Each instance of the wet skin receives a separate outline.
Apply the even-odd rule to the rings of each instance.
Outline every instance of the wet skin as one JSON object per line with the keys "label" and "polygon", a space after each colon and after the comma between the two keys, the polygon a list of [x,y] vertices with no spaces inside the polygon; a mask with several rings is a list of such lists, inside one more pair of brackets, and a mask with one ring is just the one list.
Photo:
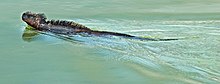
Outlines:
{"label": "wet skin", "polygon": [[56,34],[66,35],[68,36],[80,34],[83,34],[95,36],[118,36],[131,39],[135,39],[151,41],[164,41],[175,40],[179,40],[177,39],[159,39],[149,38],[145,38],[134,36],[128,34],[118,33],[116,32],[100,31],[91,30],[91,29],[87,27],[77,23],[68,21],[50,20],[47,21],[46,19],[47,19],[45,15],[41,13],[38,13],[26,12],[22,14],[22,20],[32,27],[36,30],[44,32],[48,32]]}

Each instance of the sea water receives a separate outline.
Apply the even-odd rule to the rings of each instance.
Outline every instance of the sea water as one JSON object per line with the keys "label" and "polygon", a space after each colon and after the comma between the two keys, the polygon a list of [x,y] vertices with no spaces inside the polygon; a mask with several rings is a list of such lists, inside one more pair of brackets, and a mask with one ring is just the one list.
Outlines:
{"label": "sea water", "polygon": [[[220,17],[220,0],[144,0],[61,0],[6,0],[1,0],[0,7],[1,12],[0,17],[0,84],[216,84],[220,83]],[[144,41],[113,37],[95,37],[73,36],[72,39],[65,40],[58,37],[42,34],[37,34],[29,39],[24,38],[25,28],[27,25],[21,19],[21,14],[27,11],[45,13],[48,19],[55,19],[73,21],[84,25],[95,30],[109,31],[129,34],[142,37],[155,38],[177,38],[181,40],[169,41]]]}

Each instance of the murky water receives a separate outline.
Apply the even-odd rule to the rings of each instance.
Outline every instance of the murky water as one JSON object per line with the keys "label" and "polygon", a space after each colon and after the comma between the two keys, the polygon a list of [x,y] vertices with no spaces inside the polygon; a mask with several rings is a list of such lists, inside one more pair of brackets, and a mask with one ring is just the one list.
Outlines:
{"label": "murky water", "polygon": [[[0,26],[1,30],[0,37],[0,83],[4,84],[86,84],[145,84],[149,83],[160,84],[216,84],[220,83],[220,44],[220,12],[219,14],[220,1],[216,0],[209,1],[193,0],[184,1],[180,0],[166,0],[162,1],[146,0],[135,1],[133,0],[121,0],[101,1],[95,0],[91,1],[82,0],[78,1],[68,0],[59,1],[53,0],[43,1],[27,0],[11,1],[9,0],[5,1],[1,0],[0,7]],[[48,19],[61,19],[75,21],[96,30],[102,30],[119,32],[143,37],[160,38],[179,38],[182,40],[161,42],[155,41],[141,41],[114,37],[110,38],[100,37],[91,37],[75,36],[70,40],[61,39],[56,37],[42,34],[37,35],[31,41],[26,41],[21,37],[25,30],[24,30],[27,25],[21,21],[21,13],[28,10],[38,12],[43,12],[47,15]]]}

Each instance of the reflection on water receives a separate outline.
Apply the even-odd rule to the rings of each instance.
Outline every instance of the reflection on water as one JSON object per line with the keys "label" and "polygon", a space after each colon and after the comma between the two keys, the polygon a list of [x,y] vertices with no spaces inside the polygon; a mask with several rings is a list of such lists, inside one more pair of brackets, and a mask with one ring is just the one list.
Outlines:
{"label": "reflection on water", "polygon": [[68,42],[74,43],[79,42],[77,43],[83,42],[70,37],[64,35],[52,34],[44,32],[37,31],[32,28],[32,27],[28,25],[29,26],[25,27],[22,35],[22,39],[27,42],[35,41],[33,40],[36,39],[39,34],[45,35],[57,38]]}
{"label": "reflection on water", "polygon": [[[186,1],[170,0],[159,1],[151,0],[130,1],[124,0],[99,1],[95,0],[91,1],[83,0],[79,1],[68,0],[58,1],[54,0],[40,1],[34,1],[22,0],[14,2],[15,1],[1,1],[0,5],[0,9],[4,10],[0,15],[0,24],[1,31],[0,36],[1,40],[0,57],[0,75],[0,84],[28,84],[32,83],[47,84],[62,83],[69,84],[75,83],[78,84],[132,84],[136,83],[140,84],[144,84],[148,83],[153,84],[201,84],[205,83],[212,84],[216,84],[220,83],[220,53],[220,40],[219,36],[220,30],[220,14],[216,11],[219,11],[219,0],[206,1],[190,0]],[[101,30],[117,32],[129,34],[142,37],[163,38],[186,38],[176,41],[144,41],[121,38],[114,37],[110,38],[102,37],[93,37],[73,36],[70,38],[60,35],[55,35],[31,30],[27,28],[25,23],[21,21],[21,13],[28,10],[36,12],[44,12],[47,14],[48,18],[72,20],[87,26],[95,30]]]}
{"label": "reflection on water", "polygon": [[35,36],[39,35],[39,33],[35,31],[30,27],[32,26],[27,26],[25,29],[23,34],[22,35],[22,39],[25,41],[29,42],[33,40]]}

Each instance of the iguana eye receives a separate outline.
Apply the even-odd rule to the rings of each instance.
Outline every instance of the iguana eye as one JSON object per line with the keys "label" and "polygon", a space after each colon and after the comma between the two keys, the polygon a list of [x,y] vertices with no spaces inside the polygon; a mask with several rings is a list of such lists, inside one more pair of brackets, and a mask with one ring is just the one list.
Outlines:
{"label": "iguana eye", "polygon": [[30,19],[34,19],[36,17],[32,16],[29,16]]}

